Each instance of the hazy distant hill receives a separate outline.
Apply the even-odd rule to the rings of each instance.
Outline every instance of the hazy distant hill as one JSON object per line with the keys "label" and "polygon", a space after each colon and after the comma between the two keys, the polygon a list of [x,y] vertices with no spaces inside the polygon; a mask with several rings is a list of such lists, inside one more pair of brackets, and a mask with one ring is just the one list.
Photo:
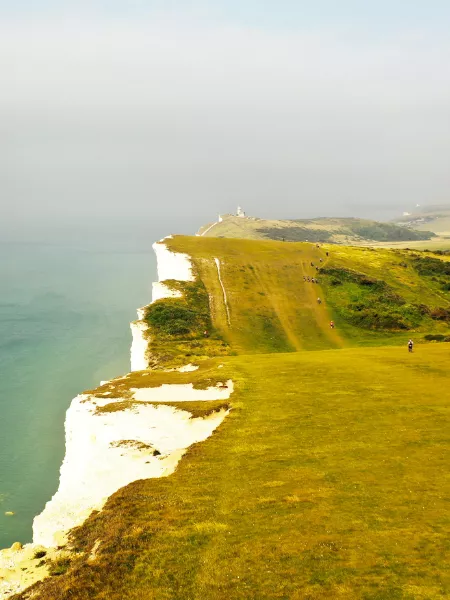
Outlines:
{"label": "hazy distant hill", "polygon": [[424,230],[431,231],[442,236],[450,236],[450,205],[434,205],[436,206],[431,206],[420,208],[409,214],[405,213],[403,217],[394,221],[398,224],[417,230],[424,231]]}
{"label": "hazy distant hill", "polygon": [[268,220],[251,217],[224,215],[218,223],[200,228],[199,235],[211,237],[226,237],[250,239],[268,239],[298,242],[306,241],[313,242],[323,242],[339,244],[362,244],[370,242],[395,242],[425,240],[431,239],[435,234],[431,231],[419,231],[411,229],[402,224],[384,223],[365,219],[351,218],[328,218],[285,220]]}

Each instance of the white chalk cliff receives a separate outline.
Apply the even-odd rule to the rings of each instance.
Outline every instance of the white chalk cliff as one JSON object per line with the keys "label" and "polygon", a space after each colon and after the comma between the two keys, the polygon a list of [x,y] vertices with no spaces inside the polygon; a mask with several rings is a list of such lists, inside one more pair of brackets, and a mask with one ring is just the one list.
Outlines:
{"label": "white chalk cliff", "polygon": [[[152,288],[152,303],[164,298],[175,297],[181,297],[181,292],[172,289],[164,282],[168,280],[187,281],[194,281],[190,256],[186,254],[173,252],[166,247],[165,238],[159,242],[152,245],[156,255],[157,261],[158,282],[154,282]],[[146,336],[148,326],[143,319],[147,306],[141,308],[137,311],[138,319],[130,324],[132,335],[132,342],[130,354],[131,371],[138,371],[146,369],[148,365],[147,351],[148,347],[148,340]]]}
{"label": "white chalk cliff", "polygon": [[[101,509],[109,496],[122,487],[136,480],[170,475],[189,446],[210,436],[229,412],[225,408],[204,418],[193,418],[189,412],[162,404],[155,406],[148,402],[203,400],[223,400],[229,398],[233,390],[233,381],[204,390],[197,390],[190,384],[131,389],[132,398],[110,398],[106,396],[80,395],[73,400],[67,412],[65,421],[66,451],[61,470],[58,490],[39,515],[33,521],[33,542],[16,551],[11,549],[0,551],[0,600],[5,599],[46,576],[46,571],[28,563],[34,552],[42,547],[51,548],[49,555],[66,542],[69,531],[74,527],[82,524],[92,511]],[[190,281],[194,279],[189,255],[171,252],[162,241],[154,245],[158,263],[158,281],[153,288],[153,301],[166,297],[179,295],[164,284],[167,279]],[[146,352],[148,343],[145,336],[144,308],[138,309],[138,320],[132,324],[131,370],[142,370],[147,368]],[[127,400],[123,410],[107,411],[107,404]],[[197,369],[192,364],[178,370],[186,372]]]}
{"label": "white chalk cliff", "polygon": [[[66,416],[65,430],[66,436],[66,454],[61,468],[59,487],[56,493],[33,523],[33,543],[50,547],[64,544],[69,530],[82,523],[94,509],[100,510],[109,496],[134,480],[171,475],[188,446],[208,438],[225,417],[226,411],[222,410],[204,418],[191,418],[190,413],[163,405],[157,406],[145,404],[138,401],[124,410],[109,412],[96,412],[97,407],[109,403],[103,399],[81,395],[73,400]],[[158,388],[148,388],[139,392],[146,392],[145,400],[150,401],[154,389],[157,402],[161,396]],[[176,392],[169,393],[169,397],[176,397]],[[108,402],[121,401],[116,398]]]}

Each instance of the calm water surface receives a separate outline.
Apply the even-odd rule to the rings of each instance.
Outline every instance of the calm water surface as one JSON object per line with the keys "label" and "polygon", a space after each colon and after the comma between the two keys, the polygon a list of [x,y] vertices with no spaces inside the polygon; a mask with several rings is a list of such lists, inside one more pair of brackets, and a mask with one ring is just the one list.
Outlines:
{"label": "calm water surface", "polygon": [[[57,489],[60,465],[64,454],[64,417],[71,400],[78,393],[100,381],[129,371],[130,321],[136,318],[136,308],[149,302],[151,285],[156,276],[156,268],[151,242],[162,235],[149,235],[148,241],[113,244],[75,246],[34,244],[0,244],[0,548],[8,547],[15,541],[30,542],[32,520]],[[14,511],[14,516],[5,516],[6,511]]]}

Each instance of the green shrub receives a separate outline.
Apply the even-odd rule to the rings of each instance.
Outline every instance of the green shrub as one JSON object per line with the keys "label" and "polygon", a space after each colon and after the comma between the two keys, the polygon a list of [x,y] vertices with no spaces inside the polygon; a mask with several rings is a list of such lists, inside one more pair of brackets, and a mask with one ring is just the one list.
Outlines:
{"label": "green shrub", "polygon": [[432,315],[430,315],[432,319],[441,321],[450,322],[450,310],[441,307],[437,307],[433,309],[432,308],[431,314]]}
{"label": "green shrub", "polygon": [[265,237],[270,239],[282,241],[303,242],[307,241],[312,242],[328,242],[332,236],[332,232],[324,230],[310,228],[299,226],[295,226],[291,227],[283,227],[285,228],[270,227],[260,228],[256,231]]}
{"label": "green shrub", "polygon": [[211,334],[212,326],[209,310],[209,299],[207,291],[202,281],[198,278],[192,282],[186,282],[170,281],[165,283],[172,289],[181,293],[181,297],[164,298],[148,306],[145,313],[144,318],[152,331],[157,334],[159,338],[190,338],[203,336],[205,329]]}
{"label": "green shrub", "polygon": [[325,286],[329,285],[329,300],[342,319],[353,325],[361,328],[377,330],[407,330],[419,325],[424,315],[432,311],[427,307],[408,304],[404,298],[383,281],[369,277],[366,274],[343,268],[324,268],[321,272],[324,278]]}
{"label": "green shrub", "polygon": [[402,226],[386,223],[379,223],[374,221],[360,220],[356,219],[349,224],[349,229],[355,234],[361,237],[377,241],[401,241],[428,240],[436,235],[433,232],[412,230]]}
{"label": "green shrub", "polygon": [[145,317],[148,324],[156,329],[169,335],[177,335],[188,334],[196,322],[196,315],[194,311],[188,307],[188,305],[177,299],[162,300],[150,306],[146,313]]}
{"label": "green shrub", "polygon": [[49,575],[54,576],[58,576],[62,575],[66,573],[70,567],[71,563],[71,558],[61,558],[51,562],[49,569]]}
{"label": "green shrub", "polygon": [[[196,273],[196,280],[187,282],[169,280],[164,283],[174,291],[181,293],[180,297],[163,298],[148,306],[144,314],[144,320],[148,324],[149,346],[148,354],[149,366],[152,368],[181,366],[194,358],[203,359],[208,357],[226,355],[229,351],[228,345],[223,340],[218,331],[214,329],[211,319],[208,293],[204,284],[200,277]],[[207,330],[208,336],[203,335]]]}
{"label": "green shrub", "polygon": [[[439,283],[443,291],[450,291],[450,263],[436,258],[426,256],[424,257],[415,257],[413,260],[413,266],[418,273],[422,276],[429,277],[433,281]],[[436,251],[435,254],[442,255],[445,253],[441,251]]]}

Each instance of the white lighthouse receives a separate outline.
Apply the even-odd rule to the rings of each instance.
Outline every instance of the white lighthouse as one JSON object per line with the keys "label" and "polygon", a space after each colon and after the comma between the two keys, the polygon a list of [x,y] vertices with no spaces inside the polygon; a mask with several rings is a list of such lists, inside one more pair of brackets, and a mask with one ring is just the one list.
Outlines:
{"label": "white lighthouse", "polygon": [[239,205],[237,208],[236,216],[238,217],[245,218],[246,215],[242,208]]}

